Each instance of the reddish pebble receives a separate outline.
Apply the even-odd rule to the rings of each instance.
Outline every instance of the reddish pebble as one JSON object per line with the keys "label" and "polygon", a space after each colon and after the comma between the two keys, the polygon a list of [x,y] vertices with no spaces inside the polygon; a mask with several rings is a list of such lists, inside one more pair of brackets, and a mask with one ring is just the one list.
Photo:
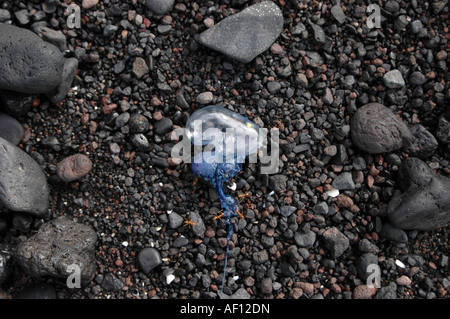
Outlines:
{"label": "reddish pebble", "polygon": [[71,182],[79,179],[89,173],[92,167],[92,163],[90,159],[86,155],[80,154],[76,154],[66,158],[57,164],[57,169],[56,171],[61,180],[65,182]]}
{"label": "reddish pebble", "polygon": [[375,287],[371,287],[367,285],[360,285],[356,287],[355,288],[353,292],[353,298],[356,299],[370,299],[376,294],[377,290],[377,288]]}

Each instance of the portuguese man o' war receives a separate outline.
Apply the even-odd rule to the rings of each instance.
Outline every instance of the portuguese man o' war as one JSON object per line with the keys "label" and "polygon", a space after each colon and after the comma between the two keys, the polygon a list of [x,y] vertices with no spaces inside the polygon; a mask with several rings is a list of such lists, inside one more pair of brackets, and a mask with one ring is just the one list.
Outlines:
{"label": "portuguese man o' war", "polygon": [[[215,216],[214,220],[223,218],[227,227],[226,249],[224,270],[221,289],[222,295],[225,280],[229,249],[229,242],[235,232],[230,218],[237,217],[243,218],[238,201],[234,196],[224,194],[223,184],[228,182],[241,171],[245,158],[249,155],[255,154],[262,145],[262,139],[259,126],[240,115],[225,108],[217,106],[209,106],[193,112],[186,125],[186,134],[193,144],[202,147],[206,145],[205,149],[193,158],[192,167],[194,174],[210,182],[217,193],[223,212]],[[193,224],[189,220],[185,224]]]}

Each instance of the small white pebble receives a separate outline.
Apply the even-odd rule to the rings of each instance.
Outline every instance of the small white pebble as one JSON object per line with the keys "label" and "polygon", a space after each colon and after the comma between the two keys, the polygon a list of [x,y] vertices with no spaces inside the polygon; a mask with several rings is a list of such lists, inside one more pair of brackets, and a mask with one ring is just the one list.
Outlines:
{"label": "small white pebble", "polygon": [[128,247],[129,243],[127,241],[123,241],[125,242],[122,242],[122,244],[124,247]]}
{"label": "small white pebble", "polygon": [[173,211],[174,210],[169,210],[168,209],[167,214],[171,214]]}
{"label": "small white pebble", "polygon": [[169,284],[175,279],[175,276],[172,274],[171,274],[167,276],[166,279],[166,283]]}
{"label": "small white pebble", "polygon": [[228,186],[228,188],[234,191],[235,191],[237,187],[236,183],[232,183],[234,184]]}
{"label": "small white pebble", "polygon": [[335,197],[339,196],[340,193],[338,189],[334,189],[327,191],[326,194],[331,197]]}
{"label": "small white pebble", "polygon": [[269,194],[269,196],[272,196],[275,192],[276,191],[271,191]]}
{"label": "small white pebble", "polygon": [[402,268],[406,268],[406,267],[404,263],[397,259],[396,261],[395,259],[395,264],[400,267]]}
{"label": "small white pebble", "polygon": [[233,277],[233,280],[236,281],[239,279],[239,275],[238,277],[237,275]]}

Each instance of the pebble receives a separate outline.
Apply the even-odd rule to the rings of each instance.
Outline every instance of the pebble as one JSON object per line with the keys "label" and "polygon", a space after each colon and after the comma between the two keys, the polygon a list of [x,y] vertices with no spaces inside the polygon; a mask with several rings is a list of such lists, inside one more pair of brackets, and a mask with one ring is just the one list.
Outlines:
{"label": "pebble", "polygon": [[102,287],[104,291],[111,292],[116,292],[121,291],[124,285],[122,281],[113,274],[111,273],[107,273],[104,278],[101,284]]}
{"label": "pebble", "polygon": [[191,221],[195,224],[192,226],[192,230],[194,234],[198,237],[203,237],[206,231],[206,227],[204,223],[203,218],[196,212],[191,212],[190,215]]}
{"label": "pebble", "polygon": [[372,299],[375,295],[377,292],[377,288],[375,287],[370,287],[367,285],[357,285],[353,291],[353,298],[356,299]]}
{"label": "pebble", "polygon": [[444,144],[450,143],[450,122],[445,116],[441,116],[439,119],[437,128],[436,133],[436,137],[439,141],[440,142]]}
{"label": "pebble", "polygon": [[175,212],[171,212],[168,216],[169,227],[173,229],[177,229],[183,225],[184,223],[184,218]]}
{"label": "pebble", "polygon": [[271,94],[275,94],[279,92],[281,88],[281,84],[278,82],[274,81],[272,82],[268,82],[267,85],[267,89]]}
{"label": "pebble", "polygon": [[413,157],[416,157],[421,159],[425,159],[432,156],[436,150],[438,146],[438,142],[432,133],[428,131],[425,127],[420,124],[409,125],[409,129],[414,138],[413,139],[410,146],[407,149],[408,154]]}
{"label": "pebble", "polygon": [[349,172],[344,172],[339,175],[332,183],[333,188],[340,190],[350,190],[355,189],[356,186],[353,181],[352,174]]}
{"label": "pebble", "polygon": [[343,24],[345,22],[346,18],[346,16],[341,7],[339,3],[332,7],[330,11],[333,17],[339,24]]}
{"label": "pebble", "polygon": [[324,148],[324,154],[328,155],[329,156],[335,156],[337,153],[337,149],[336,145],[330,145]]}
{"label": "pebble", "polygon": [[[0,20],[19,25],[18,13],[26,29],[48,31],[41,34],[63,54],[64,65],[72,56],[79,61],[79,69],[73,67],[74,77],[61,78],[53,89],[42,93],[0,91],[0,108],[24,124],[25,136],[18,145],[39,164],[49,179],[51,209],[40,218],[3,207],[0,219],[0,239],[16,246],[35,234],[45,221],[54,219],[62,212],[84,224],[93,224],[101,243],[96,246],[96,279],[86,289],[58,290],[58,298],[217,298],[220,290],[223,252],[226,241],[226,227],[207,216],[220,206],[215,192],[205,180],[191,186],[191,167],[171,157],[173,128],[183,127],[194,110],[212,103],[236,111],[262,127],[280,129],[281,149],[278,173],[266,175],[259,172],[260,165],[246,164],[232,186],[224,185],[226,192],[252,193],[240,203],[247,219],[232,218],[236,233],[231,243],[224,297],[339,299],[385,297],[442,298],[450,284],[440,271],[449,265],[433,244],[446,228],[430,232],[406,231],[391,223],[386,204],[398,194],[413,203],[416,199],[402,194],[410,192],[423,198],[435,177],[439,181],[449,172],[445,154],[448,147],[450,108],[446,107],[447,88],[446,75],[448,57],[445,36],[446,1],[422,2],[387,1],[381,4],[383,28],[368,29],[363,20],[371,14],[363,3],[317,2],[313,13],[307,1],[270,1],[271,13],[265,11],[262,23],[256,11],[246,29],[234,26],[237,31],[220,40],[229,52],[234,42],[238,51],[251,51],[247,68],[227,54],[211,50],[200,43],[201,34],[238,15],[260,1],[154,1],[166,6],[167,12],[161,15],[149,9],[149,1],[100,1],[90,9],[82,9],[82,29],[68,28],[63,22],[68,18],[59,0],[46,0],[30,5],[6,1],[0,10]],[[384,147],[385,140],[400,140],[401,147],[379,153],[356,145],[351,120],[369,102],[378,102],[388,106],[392,114],[406,124],[412,139],[403,143],[396,124],[387,123],[382,115],[374,121],[385,124],[361,139],[375,138]],[[78,153],[88,155],[96,165],[82,181],[63,186],[57,175],[57,161]],[[381,282],[384,287],[369,292],[357,273],[356,262],[366,253],[380,256]],[[169,267],[159,270],[158,266],[146,274],[140,266],[136,255],[147,246],[157,249]],[[15,274],[22,269],[14,262],[12,271],[1,287],[15,298]],[[397,69],[405,83],[396,88],[385,86],[383,76]],[[428,248],[414,253],[422,255],[422,263],[415,257],[405,257],[410,247],[404,243],[419,240]],[[397,289],[395,279],[402,275],[417,279],[417,284]],[[401,163],[409,163],[412,157],[422,157],[428,160],[410,170]],[[52,100],[51,93],[64,82],[69,84],[59,98]],[[212,100],[202,105],[197,98],[201,92],[211,92]],[[343,238],[332,238],[328,247],[325,238],[335,227]],[[305,240],[317,236],[304,249],[297,245],[295,237]],[[351,189],[334,189],[342,175]],[[183,227],[184,218],[191,218],[197,227]],[[251,41],[238,43],[241,29]],[[292,244],[284,258],[280,243]],[[407,266],[396,268],[396,258],[403,260]],[[266,15],[276,17],[271,26]],[[272,34],[274,39],[254,37]],[[425,223],[432,217],[416,217]],[[440,174],[425,170],[429,165]],[[102,213],[89,215],[87,209]],[[449,205],[444,201],[429,205]],[[254,50],[252,44],[265,45]]]}
{"label": "pebble", "polygon": [[275,175],[273,175],[269,176],[269,185],[273,190],[277,192],[286,190],[287,180],[288,179],[287,176],[279,174]]}
{"label": "pebble", "polygon": [[350,123],[351,127],[351,135],[353,143],[360,149],[368,153],[373,154],[385,153],[400,149],[400,148],[409,146],[411,142],[414,138],[406,124],[389,109],[383,105],[378,103],[369,103],[358,109],[351,119]]}
{"label": "pebble", "polygon": [[412,281],[411,280],[408,276],[404,275],[401,276],[395,280],[396,284],[400,286],[411,286]]}
{"label": "pebble", "polygon": [[165,14],[170,11],[175,1],[176,0],[146,0],[146,8],[154,13],[158,15],[162,15]]}
{"label": "pebble", "polygon": [[322,100],[325,104],[330,105],[332,104],[334,100],[333,95],[330,89],[328,88],[326,88],[324,94],[322,98]]}
{"label": "pebble", "polygon": [[63,181],[67,183],[80,179],[86,175],[91,171],[93,165],[90,159],[86,155],[82,154],[76,154],[66,158],[57,164],[57,174],[59,178]]}
{"label": "pebble", "polygon": [[410,31],[414,34],[420,33],[421,30],[422,32],[423,26],[423,25],[421,21],[419,20],[414,20],[410,25]]}
{"label": "pebble", "polygon": [[14,211],[23,212],[27,212],[36,215],[42,215],[46,213],[49,207],[49,190],[46,177],[38,163],[26,153],[14,145],[0,137],[0,147],[2,150],[0,153],[0,201],[4,207]]}
{"label": "pebble", "polygon": [[173,124],[172,120],[168,118],[163,116],[160,120],[154,123],[154,133],[161,136],[170,131],[171,131]]}
{"label": "pebble", "polygon": [[324,245],[330,254],[332,258],[338,258],[349,248],[350,244],[349,239],[337,228],[333,226],[327,230],[322,234]]}
{"label": "pebble", "polygon": [[125,113],[121,113],[120,115],[116,117],[115,122],[115,126],[116,128],[120,128],[126,125],[128,122],[131,116],[130,115],[128,112],[123,112]]}
{"label": "pebble", "polygon": [[148,119],[144,116],[140,114],[136,113],[137,114],[132,115],[129,120],[128,122],[129,128],[131,133],[144,133],[148,131],[149,127],[150,124]]}
{"label": "pebble", "polygon": [[134,134],[131,139],[131,142],[132,144],[138,151],[145,152],[149,151],[151,148],[150,144],[147,138],[144,134],[140,133],[136,134]]}
{"label": "pebble", "polygon": [[24,130],[23,125],[19,123],[16,119],[4,113],[0,113],[0,138],[2,138],[14,145],[18,145],[22,139],[24,135]]}
{"label": "pebble", "polygon": [[450,178],[443,176],[437,174],[430,169],[427,164],[416,158],[409,158],[404,160],[399,171],[399,178],[403,193],[397,192],[391,199],[387,207],[387,215],[390,222],[393,226],[402,229],[434,230],[444,226],[450,221],[450,198],[447,191],[450,187]]}
{"label": "pebble", "polygon": [[409,83],[411,83],[415,85],[422,85],[427,82],[427,79],[423,73],[419,71],[415,71],[411,73],[409,77]]}
{"label": "pebble", "polygon": [[14,14],[19,23],[19,24],[24,25],[28,24],[30,21],[30,17],[29,13],[27,9],[21,9],[23,10],[16,11]]}
{"label": "pebble", "polygon": [[397,299],[397,295],[396,290],[397,292],[397,286],[395,282],[390,282],[389,285],[382,287],[381,288],[378,292],[375,297],[375,299]]}
{"label": "pebble", "polygon": [[321,202],[317,204],[312,208],[312,211],[316,214],[323,215],[327,215],[329,210],[329,208],[326,202]]}
{"label": "pebble", "polygon": [[388,72],[384,74],[383,78],[383,82],[388,88],[395,89],[402,88],[405,84],[405,82],[401,73],[399,70],[395,69]]}
{"label": "pebble", "polygon": [[373,270],[370,270],[369,266],[374,265],[378,265],[378,259],[377,255],[374,254],[369,252],[370,253],[365,253],[362,255],[356,258],[356,262],[355,264],[357,269],[358,275],[358,276],[361,280],[365,282],[372,273]]}
{"label": "pebble", "polygon": [[63,68],[61,81],[57,87],[51,91],[46,94],[50,101],[55,104],[61,102],[65,98],[71,87],[76,71],[78,67],[78,60],[75,58],[65,59],[64,67]]}
{"label": "pebble", "polygon": [[323,44],[326,42],[326,38],[325,33],[321,27],[311,22],[310,21],[310,25],[312,29],[313,33],[314,40],[319,44]]}
{"label": "pebble", "polygon": [[5,9],[0,9],[0,23],[3,23],[11,19],[11,16],[9,11]]}
{"label": "pebble", "polygon": [[212,92],[206,91],[208,92],[203,92],[198,95],[197,94],[196,101],[199,103],[203,105],[204,105],[208,104],[212,102],[214,97]]}
{"label": "pebble", "polygon": [[0,89],[29,94],[49,92],[58,86],[61,82],[64,63],[64,59],[60,50],[54,45],[42,40],[41,38],[29,30],[6,24],[0,24],[0,52],[4,52],[0,57],[0,73],[3,75],[0,78]]}
{"label": "pebble", "polygon": [[64,216],[62,216],[45,223],[40,227],[37,233],[18,245],[15,250],[14,255],[15,259],[24,271],[33,277],[46,276],[50,276],[62,278],[66,278],[72,273],[67,270],[69,265],[75,264],[79,266],[81,270],[81,284],[86,284],[91,282],[94,277],[96,272],[95,251],[95,245],[97,241],[97,234],[91,227],[71,220]]}
{"label": "pebble", "polygon": [[283,49],[278,43],[274,43],[270,48],[271,53],[275,55],[279,55],[279,54],[283,53]]}
{"label": "pebble", "polygon": [[380,252],[380,250],[378,246],[373,243],[368,239],[367,238],[363,238],[358,244],[358,248],[361,253],[369,253],[376,254]]}
{"label": "pebble", "polygon": [[140,57],[137,57],[133,63],[132,70],[133,74],[139,79],[150,72],[150,70],[144,59]]}
{"label": "pebble", "polygon": [[82,8],[86,10],[90,9],[98,4],[99,0],[83,0],[82,3]]}
{"label": "pebble", "polygon": [[294,239],[297,246],[303,248],[307,248],[313,246],[316,240],[316,233],[315,233],[309,229],[304,229],[297,231],[294,236]]}
{"label": "pebble", "polygon": [[261,286],[261,291],[266,294],[271,294],[273,289],[273,283],[271,278],[266,278],[268,277],[264,278],[261,281],[260,288]]}
{"label": "pebble", "polygon": [[381,236],[391,241],[401,243],[407,243],[408,241],[408,237],[406,233],[402,230],[391,225],[391,224],[387,222],[385,223],[384,223],[380,233]]}
{"label": "pebble", "polygon": [[216,24],[212,27],[201,33],[197,41],[202,45],[219,52],[239,62],[248,63],[271,46],[281,33],[283,24],[283,16],[281,11],[277,5],[270,1],[264,1],[248,7],[240,12],[229,16]]}
{"label": "pebble", "polygon": [[163,263],[159,251],[154,248],[143,248],[139,253],[137,257],[137,260],[139,265],[141,269],[145,274],[149,274],[151,271]]}
{"label": "pebble", "polygon": [[114,154],[119,154],[121,150],[120,146],[116,143],[111,143],[110,146],[110,151]]}

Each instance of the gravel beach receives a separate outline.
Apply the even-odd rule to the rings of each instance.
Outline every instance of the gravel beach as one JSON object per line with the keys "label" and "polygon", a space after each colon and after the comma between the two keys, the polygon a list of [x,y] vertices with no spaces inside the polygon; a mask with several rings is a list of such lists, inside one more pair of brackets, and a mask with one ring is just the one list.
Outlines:
{"label": "gravel beach", "polygon": [[194,111],[215,104],[237,113],[263,128],[279,130],[279,165],[276,174],[261,174],[261,163],[245,162],[242,170],[225,189],[229,195],[249,194],[240,201],[243,218],[232,218],[234,233],[230,242],[223,298],[248,299],[450,299],[450,25],[448,0],[411,1],[307,0],[254,1],[248,0],[187,1],[177,0],[69,0],[0,1],[0,299],[218,299],[224,271],[227,232],[224,222],[214,218],[221,210],[219,198],[209,182],[195,177],[190,165],[172,156],[176,128],[183,128]]}

